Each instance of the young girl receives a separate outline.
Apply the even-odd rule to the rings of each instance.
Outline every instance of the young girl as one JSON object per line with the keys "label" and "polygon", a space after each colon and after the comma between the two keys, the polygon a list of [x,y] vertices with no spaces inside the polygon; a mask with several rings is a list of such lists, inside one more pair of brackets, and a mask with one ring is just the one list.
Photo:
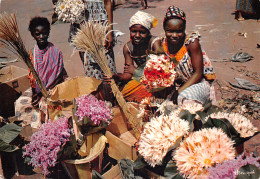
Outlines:
{"label": "young girl", "polygon": [[158,21],[158,20],[151,15],[147,13],[141,11],[137,11],[130,19],[129,27],[130,33],[130,41],[129,41],[124,45],[123,49],[123,53],[125,58],[125,62],[124,73],[122,74],[116,74],[112,77],[114,78],[121,81],[128,81],[131,79],[135,69],[134,62],[138,67],[146,62],[146,52],[149,48],[151,51],[151,47],[156,38],[150,34],[150,29],[156,26]]}
{"label": "young girl", "polygon": [[[63,60],[63,56],[61,52],[58,48],[48,41],[50,30],[50,24],[47,18],[43,17],[35,17],[30,20],[29,26],[29,30],[32,36],[36,41],[34,48],[30,52],[30,57],[36,71],[43,84],[47,90],[52,88],[56,85],[64,81],[65,77],[67,77],[67,74],[64,68]],[[15,113],[19,120],[23,120],[23,125],[26,125],[30,124],[33,128],[40,128],[41,124],[41,120],[45,118],[47,113],[46,105],[42,101],[42,94],[40,89],[35,79],[30,71],[28,77],[30,79],[31,87],[33,88],[26,90],[24,94],[16,101],[15,108]]]}
{"label": "young girl", "polygon": [[211,99],[214,104],[215,100],[214,89],[211,83],[215,78],[215,74],[211,65],[210,61],[206,55],[202,50],[198,39],[198,35],[194,35],[191,37],[187,37],[185,32],[186,24],[186,17],[184,12],[177,7],[171,5],[167,10],[166,15],[164,19],[163,26],[165,33],[165,37],[156,41],[153,46],[153,50],[156,51],[162,48],[166,54],[170,57],[175,57],[179,63],[176,68],[178,76],[177,82],[178,80],[179,87],[173,96],[175,103],[178,101],[178,105],[181,105],[185,102],[191,101],[196,102],[203,104],[207,99]]}

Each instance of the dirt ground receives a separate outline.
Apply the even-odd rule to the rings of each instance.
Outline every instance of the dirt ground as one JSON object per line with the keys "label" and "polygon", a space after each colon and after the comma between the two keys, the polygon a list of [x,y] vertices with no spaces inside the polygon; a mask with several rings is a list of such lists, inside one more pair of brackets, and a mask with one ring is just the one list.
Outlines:
{"label": "dirt ground", "polygon": [[[242,78],[260,86],[260,48],[257,48],[257,44],[260,44],[260,22],[254,19],[242,21],[236,21],[234,18],[235,4],[236,0],[220,0],[216,1],[202,0],[148,0],[149,8],[144,11],[155,16],[159,21],[158,26],[150,31],[157,36],[163,36],[162,22],[166,10],[169,5],[176,5],[185,11],[187,18],[187,34],[198,31],[201,35],[201,43],[202,47],[207,53],[210,59],[217,60],[229,59],[232,55],[238,52],[246,52],[253,56],[253,60],[244,63],[234,62],[213,62],[214,67],[217,75],[217,82],[215,82],[216,92],[218,101],[222,98],[232,98],[236,96],[251,95],[258,95],[258,106],[259,104],[259,92],[254,93],[250,91],[234,88],[229,85],[228,82],[235,82],[234,78]],[[52,0],[2,0],[1,7],[1,12],[15,12],[16,14],[20,30],[27,48],[32,48],[35,42],[28,31],[28,23],[31,17],[36,16],[45,16],[50,19],[53,12]],[[129,37],[128,23],[130,18],[141,6],[140,1],[132,0],[125,3],[126,4],[116,6],[114,12],[114,29],[125,33],[123,36],[119,37],[118,42],[114,49],[116,63],[118,72],[122,72],[124,63],[124,59],[122,51],[123,44],[128,41]],[[52,27],[49,40],[59,47],[63,53],[65,61],[65,67],[70,77],[80,76],[84,76],[82,64],[77,53],[73,54],[73,47],[68,44],[69,24],[57,24]],[[260,148],[260,134],[245,143],[245,152],[253,151],[256,147]],[[251,121],[260,129],[259,110],[259,106],[255,119]],[[19,62],[14,64],[15,65],[26,68],[24,64]],[[245,32],[246,36],[238,35]]]}

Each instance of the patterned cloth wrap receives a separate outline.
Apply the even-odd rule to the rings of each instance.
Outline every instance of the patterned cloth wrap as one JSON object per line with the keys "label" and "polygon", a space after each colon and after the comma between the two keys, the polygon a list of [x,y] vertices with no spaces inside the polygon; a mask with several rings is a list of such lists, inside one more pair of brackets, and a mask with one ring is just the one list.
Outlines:
{"label": "patterned cloth wrap", "polygon": [[134,25],[141,25],[150,31],[152,27],[153,28],[157,26],[158,21],[155,17],[148,13],[146,13],[142,11],[138,11],[130,18],[129,27],[129,28],[133,26]]}
{"label": "patterned cloth wrap", "polygon": [[[103,0],[84,0],[85,6],[85,20],[87,21],[91,19],[94,21],[104,21],[108,20],[106,11]],[[83,65],[85,74],[86,76],[95,78],[101,80],[103,80],[103,76],[102,71],[98,64],[95,61],[91,55],[92,54],[85,54]],[[107,51],[106,55],[108,64],[111,72],[116,74],[116,67],[114,59],[114,53],[112,47],[110,47]],[[71,42],[72,37],[74,34],[75,36],[77,31],[80,27],[80,25],[76,23],[70,25],[69,43],[70,42]]]}
{"label": "patterned cloth wrap", "polygon": [[[64,67],[63,60],[63,56],[61,51],[51,43],[49,42],[48,46],[45,49],[41,50],[39,48],[36,44],[32,52],[30,53],[31,57],[31,60],[37,73],[43,84],[46,88],[50,87],[54,81],[61,73]],[[30,80],[31,86],[36,89],[36,92],[39,93],[40,89],[38,85],[31,72],[29,70],[29,74],[28,76]]]}
{"label": "patterned cloth wrap", "polygon": [[31,99],[32,94],[32,90],[33,89],[29,88],[16,100],[15,105],[15,116],[16,116],[18,120],[23,121],[22,124],[23,127],[27,125],[31,125],[32,129],[33,128],[39,129],[41,127],[42,123],[41,121],[47,120],[47,116],[48,115],[45,115],[46,118],[44,119],[41,118],[44,116],[43,114],[47,114],[47,103],[43,100],[42,99],[39,103],[39,109],[34,108],[31,103],[32,97]]}
{"label": "patterned cloth wrap", "polygon": [[[185,89],[179,94],[178,99],[178,105],[182,105],[185,99],[186,100],[192,100],[199,103],[203,104],[207,99],[211,100],[214,105],[216,102],[214,87],[211,82],[217,78],[210,60],[204,50],[202,50],[203,58],[203,73],[204,77],[202,81],[191,86]],[[162,41],[164,49],[164,50],[171,58],[175,57],[178,62],[179,60],[179,63],[176,68],[177,75],[180,80],[184,83],[191,77],[194,72],[192,66],[191,59],[188,52],[186,47],[189,43],[193,43],[195,39],[199,39],[200,36],[198,32],[187,37],[185,42],[181,49],[175,54],[174,55],[170,54],[167,53],[168,49],[166,44],[167,42],[165,37]]]}

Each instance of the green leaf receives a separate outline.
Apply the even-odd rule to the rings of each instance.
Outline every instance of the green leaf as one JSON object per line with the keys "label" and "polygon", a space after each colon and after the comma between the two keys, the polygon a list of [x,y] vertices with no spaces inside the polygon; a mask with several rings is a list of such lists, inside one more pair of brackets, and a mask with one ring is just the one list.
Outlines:
{"label": "green leaf", "polygon": [[208,116],[210,116],[210,114],[217,112],[220,110],[217,106],[212,105],[211,101],[208,101],[203,104],[203,109],[204,107],[203,111],[199,111],[195,113],[199,115],[201,120],[204,125],[207,121]]}
{"label": "green leaf", "polygon": [[180,118],[185,120],[189,122],[189,126],[190,128],[189,132],[193,131],[194,127],[194,123],[193,123],[195,119],[196,114],[192,114],[187,110],[183,110],[179,113],[178,117],[180,117]]}
{"label": "green leaf", "polygon": [[145,162],[145,161],[143,157],[139,155],[138,157],[134,162],[134,169],[141,169],[149,165]]}
{"label": "green leaf", "polygon": [[169,179],[185,179],[179,174],[179,170],[178,172],[176,164],[175,162],[171,160],[166,166],[164,173],[164,176]]}
{"label": "green leaf", "polygon": [[119,166],[123,179],[133,179],[135,178],[134,169],[134,165],[133,161],[132,161],[128,159],[121,159],[119,163]]}
{"label": "green leaf", "polygon": [[247,165],[246,165],[240,168],[237,172],[237,179],[259,179],[260,177],[260,170],[257,166],[249,164]]}
{"label": "green leaf", "polygon": [[22,129],[22,127],[15,125],[17,124],[11,123],[9,124],[7,124],[0,128],[0,151],[8,152],[12,152],[18,149],[18,147],[16,146],[10,145],[10,144],[20,133]]}
{"label": "green leaf", "polygon": [[15,125],[17,124],[11,123],[9,124],[7,124],[0,128],[0,140],[2,140],[7,143],[9,143],[13,141],[20,133],[22,129],[22,127]]}
{"label": "green leaf", "polygon": [[0,151],[7,152],[12,152],[19,149],[17,146],[14,146],[7,143],[1,140],[0,141]]}

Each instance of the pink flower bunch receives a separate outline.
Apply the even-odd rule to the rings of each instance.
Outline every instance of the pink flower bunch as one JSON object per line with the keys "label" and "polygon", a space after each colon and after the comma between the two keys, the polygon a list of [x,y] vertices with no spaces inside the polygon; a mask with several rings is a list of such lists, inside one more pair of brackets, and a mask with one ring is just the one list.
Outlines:
{"label": "pink flower bunch", "polygon": [[83,119],[85,116],[91,119],[95,125],[101,125],[99,124],[103,121],[109,123],[112,118],[111,114],[111,110],[105,102],[101,100],[99,100],[92,95],[84,95],[76,99],[77,110],[76,114],[79,118],[79,120],[83,120]]}
{"label": "pink flower bunch", "polygon": [[224,161],[222,164],[218,164],[214,167],[209,168],[208,171],[210,172],[209,179],[234,179],[237,177],[238,173],[238,171],[241,167],[246,165],[249,164],[255,165],[256,167],[260,168],[260,165],[258,161],[260,160],[260,159],[258,156],[257,158],[253,157],[253,154],[250,155],[245,158],[244,154],[243,154],[236,158],[236,159]]}
{"label": "pink flower bunch", "polygon": [[69,129],[68,123],[68,119],[65,117],[63,117],[53,122],[50,122],[43,124],[41,128],[36,132],[32,135],[30,143],[23,147],[24,151],[23,153],[23,157],[27,156],[31,159],[29,163],[30,165],[31,163],[34,168],[38,167],[42,168],[45,175],[49,174],[50,173],[48,169],[50,167],[55,166],[57,159],[57,153],[59,152],[60,148],[64,146],[69,139],[71,134],[72,132],[73,134],[73,129]]}

